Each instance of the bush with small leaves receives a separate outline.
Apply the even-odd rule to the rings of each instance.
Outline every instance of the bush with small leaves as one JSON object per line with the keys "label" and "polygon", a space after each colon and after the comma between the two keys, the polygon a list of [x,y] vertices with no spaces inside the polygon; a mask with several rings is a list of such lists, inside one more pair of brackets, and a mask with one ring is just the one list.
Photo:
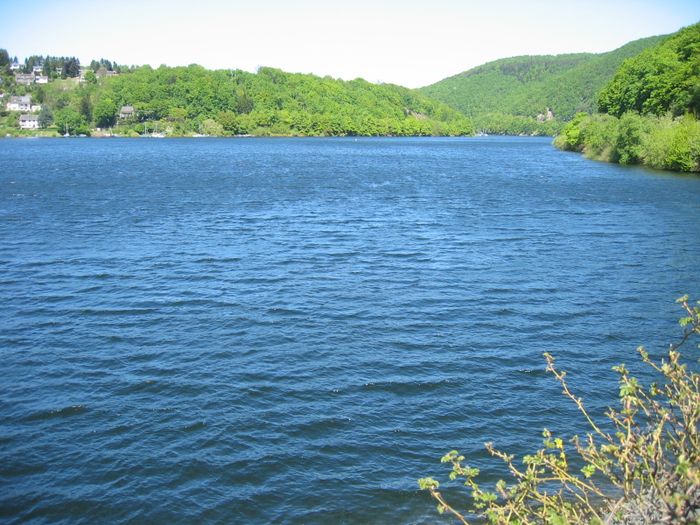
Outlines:
{"label": "bush with small leaves", "polygon": [[[438,512],[448,514],[468,525],[467,515],[492,524],[599,524],[652,523],[697,524],[700,520],[700,377],[683,360],[679,348],[700,335],[700,306],[691,306],[686,295],[677,300],[686,314],[680,321],[683,333],[679,343],[671,345],[665,358],[657,363],[642,346],[638,349],[641,359],[660,379],[645,388],[623,364],[614,368],[619,375],[619,409],[610,408],[606,414],[613,432],[606,431],[594,421],[580,398],[569,389],[565,372],[558,370],[551,354],[545,354],[547,369],[562,386],[564,395],[575,404],[590,430],[585,437],[573,436],[571,446],[545,429],[543,447],[533,454],[524,456],[521,461],[487,443],[488,452],[505,463],[511,475],[511,481],[499,480],[491,490],[483,487],[476,481],[480,471],[465,464],[465,458],[456,451],[449,452],[440,461],[451,465],[450,480],[463,480],[473,505],[462,513],[440,493],[438,481],[432,478],[418,479],[419,488],[429,492],[438,503]],[[583,463],[583,469],[572,466]]]}

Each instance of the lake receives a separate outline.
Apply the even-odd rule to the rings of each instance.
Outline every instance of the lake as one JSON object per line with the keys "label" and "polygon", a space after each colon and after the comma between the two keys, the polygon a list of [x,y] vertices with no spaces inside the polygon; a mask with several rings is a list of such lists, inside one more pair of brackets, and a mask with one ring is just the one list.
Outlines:
{"label": "lake", "polygon": [[553,378],[544,372],[543,352],[552,352],[594,414],[614,402],[617,389],[612,365],[635,362],[635,347],[644,343],[656,355],[678,336],[676,296],[700,293],[700,178],[600,163],[554,149],[547,138],[478,138],[204,139],[0,139],[0,521],[38,523],[246,523],[331,524],[434,523],[437,515],[428,495],[417,490],[416,479],[427,475],[447,479],[439,457],[454,447],[487,470],[486,440],[519,455],[539,445],[543,426],[567,434],[586,430]]}

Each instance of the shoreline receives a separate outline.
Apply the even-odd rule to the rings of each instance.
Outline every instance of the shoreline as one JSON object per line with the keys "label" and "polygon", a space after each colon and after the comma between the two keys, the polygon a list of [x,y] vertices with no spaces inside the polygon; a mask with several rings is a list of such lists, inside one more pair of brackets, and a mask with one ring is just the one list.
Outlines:
{"label": "shoreline", "polygon": [[357,139],[376,138],[470,138],[481,139],[491,137],[528,138],[546,138],[553,139],[555,136],[545,135],[521,135],[499,134],[477,135],[478,134],[466,135],[271,135],[255,135],[251,134],[241,135],[166,135],[162,136],[140,135],[105,135],[101,134],[87,135],[74,135],[66,136],[58,134],[48,135],[26,135],[22,134],[14,135],[7,134],[3,136],[0,136],[0,140],[5,139],[64,139],[68,138],[73,139],[79,138],[84,139],[199,139],[206,138],[229,139],[264,138],[353,138]]}

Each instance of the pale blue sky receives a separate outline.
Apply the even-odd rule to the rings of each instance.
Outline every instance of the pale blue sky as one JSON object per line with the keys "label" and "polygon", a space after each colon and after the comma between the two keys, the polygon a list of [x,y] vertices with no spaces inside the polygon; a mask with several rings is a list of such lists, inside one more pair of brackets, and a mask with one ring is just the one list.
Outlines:
{"label": "pale blue sky", "polygon": [[210,68],[237,68],[252,71],[262,65],[349,79],[361,77],[373,82],[390,82],[412,87],[421,87],[493,59],[524,54],[553,54],[584,51],[597,52],[611,50],[631,40],[652,35],[669,33],[700,20],[700,9],[696,0],[639,0],[537,1],[493,0],[489,1],[423,0],[349,0],[342,2],[311,0],[291,1],[271,0],[245,1],[203,0],[126,0],[114,1],[92,0],[0,0],[0,46],[22,59],[30,54],[77,55],[83,63],[102,56],[123,64],[180,65],[198,63]]}

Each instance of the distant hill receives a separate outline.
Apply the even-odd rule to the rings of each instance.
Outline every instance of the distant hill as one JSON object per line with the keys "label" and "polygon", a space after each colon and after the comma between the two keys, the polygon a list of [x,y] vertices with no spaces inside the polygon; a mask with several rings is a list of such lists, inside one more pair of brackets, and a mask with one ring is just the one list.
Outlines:
{"label": "distant hill", "polygon": [[[569,120],[579,111],[596,111],[598,93],[612,78],[623,61],[659,43],[665,37],[655,36],[631,42],[613,51],[600,54],[583,53],[575,54],[513,57],[493,61],[420,89],[422,93],[445,103],[469,116],[477,128],[493,132],[537,132],[551,134],[561,128],[561,122]],[[537,115],[545,115],[548,107],[552,110],[556,121],[537,123]]]}

